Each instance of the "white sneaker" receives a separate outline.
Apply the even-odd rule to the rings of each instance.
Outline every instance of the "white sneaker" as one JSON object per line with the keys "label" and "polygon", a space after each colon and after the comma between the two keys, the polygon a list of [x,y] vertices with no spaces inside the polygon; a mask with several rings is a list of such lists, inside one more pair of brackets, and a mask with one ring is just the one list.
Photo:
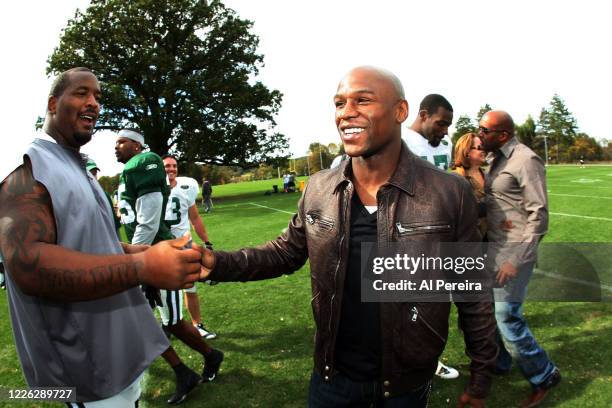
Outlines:
{"label": "white sneaker", "polygon": [[213,331],[208,331],[202,323],[199,323],[194,325],[198,331],[201,336],[205,339],[214,339],[217,337],[216,333],[212,332]]}
{"label": "white sneaker", "polygon": [[438,366],[435,374],[439,377],[443,379],[454,379],[459,377],[459,372],[455,369],[451,367],[445,365],[439,361],[438,362]]}

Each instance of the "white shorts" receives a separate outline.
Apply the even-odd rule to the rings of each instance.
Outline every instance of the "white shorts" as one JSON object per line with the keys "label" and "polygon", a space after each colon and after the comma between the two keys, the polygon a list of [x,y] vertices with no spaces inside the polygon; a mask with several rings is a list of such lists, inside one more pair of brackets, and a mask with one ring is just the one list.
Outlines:
{"label": "white shorts", "polygon": [[195,281],[193,287],[187,289],[183,289],[184,292],[187,293],[197,293],[196,285]]}
{"label": "white shorts", "polygon": [[72,408],[134,408],[136,405],[136,401],[140,398],[141,392],[140,382],[144,374],[143,372],[136,380],[121,392],[113,396],[103,400],[81,403],[67,403],[68,406]]}
{"label": "white shorts", "polygon": [[162,306],[158,306],[163,326],[170,326],[175,325],[182,319],[183,291],[181,290],[177,290],[173,291],[160,289],[160,294],[162,302]]}

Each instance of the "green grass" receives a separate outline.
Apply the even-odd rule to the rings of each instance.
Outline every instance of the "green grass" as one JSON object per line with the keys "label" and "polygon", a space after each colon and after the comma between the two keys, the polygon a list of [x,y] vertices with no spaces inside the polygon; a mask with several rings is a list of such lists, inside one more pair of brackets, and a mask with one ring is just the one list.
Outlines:
{"label": "green grass", "polygon": [[[183,407],[305,407],[312,358],[314,329],[310,306],[310,284],[309,269],[307,265],[293,275],[272,280],[248,283],[225,283],[215,286],[199,285],[198,290],[205,323],[220,336],[210,344],[225,352],[226,358],[219,377],[214,383],[201,385],[189,397]],[[543,407],[612,407],[612,303],[533,302],[525,304],[525,312],[536,337],[562,371],[563,384],[551,393]],[[544,242],[612,242],[612,167],[591,167],[584,169],[576,167],[553,166],[548,169],[548,184],[551,216],[550,230]],[[264,194],[273,184],[282,185],[279,179],[213,187],[214,211],[202,217],[217,249],[235,249],[248,245],[257,245],[277,236],[286,225],[291,215],[286,213],[295,211],[299,194]],[[442,359],[460,370],[461,378],[453,381],[434,380],[434,388],[430,403],[432,407],[453,407],[469,376],[469,359],[465,356],[462,335],[457,328],[454,307],[450,322],[449,342]],[[149,369],[145,381],[141,407],[166,407],[165,399],[173,392],[174,374],[166,364],[159,358]],[[0,340],[4,346],[0,351],[0,383],[4,386],[23,386],[23,380],[15,353],[8,316],[3,314],[0,325]],[[495,379],[491,395],[487,402],[489,407],[515,406],[529,391],[529,386],[515,367],[510,375]],[[200,355],[175,340],[173,344],[187,365],[199,371],[202,365]],[[7,314],[6,296],[0,294],[0,310]],[[556,214],[567,214],[602,218],[597,220]],[[21,405],[35,407],[48,405],[30,403]],[[0,402],[0,406],[7,407],[14,405]],[[272,208],[263,208],[252,203]]]}

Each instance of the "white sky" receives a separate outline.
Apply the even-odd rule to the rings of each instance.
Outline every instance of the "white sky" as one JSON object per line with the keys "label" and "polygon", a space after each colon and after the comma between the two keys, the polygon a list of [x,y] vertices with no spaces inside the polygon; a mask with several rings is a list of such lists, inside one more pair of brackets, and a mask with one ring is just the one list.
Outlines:
{"label": "white sky", "polygon": [[[299,1],[249,0],[226,0],[226,5],[236,10],[240,17],[254,21],[254,32],[261,38],[259,51],[266,56],[260,78],[268,87],[280,90],[284,96],[277,129],[289,137],[291,154],[303,156],[311,142],[340,142],[334,124],[333,95],[342,76],[352,67],[365,64],[383,67],[393,72],[402,80],[411,109],[407,125],[413,122],[420,100],[428,93],[442,93],[454,106],[455,120],[464,112],[473,117],[484,103],[508,111],[519,124],[530,114],[537,120],[542,107],[547,106],[553,94],[558,92],[577,119],[580,130],[594,137],[612,139],[607,110],[612,92],[612,54],[609,49],[612,33],[607,2],[595,0],[570,1],[556,0],[479,1],[321,0]],[[1,55],[0,76],[2,95],[0,109],[3,128],[0,144],[5,160],[0,161],[0,175],[10,168],[33,136],[36,116],[43,116],[51,80],[45,76],[46,60],[59,41],[60,32],[77,7],[84,9],[89,2],[84,0],[40,1],[22,1],[5,3],[0,20]],[[82,149],[97,161],[104,175],[115,175],[123,166],[115,162],[113,133],[96,133],[93,141]]]}

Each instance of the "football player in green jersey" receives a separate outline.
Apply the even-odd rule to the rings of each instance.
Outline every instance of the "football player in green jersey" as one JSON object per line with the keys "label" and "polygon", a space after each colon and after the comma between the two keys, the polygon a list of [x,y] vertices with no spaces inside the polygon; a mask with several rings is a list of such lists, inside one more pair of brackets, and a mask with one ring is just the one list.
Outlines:
{"label": "football player in green jersey", "polygon": [[[143,152],[144,138],[141,134],[133,130],[124,129],[120,131],[115,146],[115,153],[118,161],[125,164],[118,187],[119,199],[118,205],[121,216],[121,221],[132,244],[150,244],[173,238],[169,228],[164,221],[166,205],[170,191],[166,181],[166,175],[161,157],[152,152]],[[181,318],[175,307],[171,307],[175,312],[163,323],[168,332],[173,334],[187,345],[202,355],[205,361],[203,375],[205,382],[214,380],[223,359],[223,353],[210,347],[200,336],[196,328]],[[178,404],[184,401],[188,393],[204,380],[184,364],[171,345],[162,355],[176,373],[176,389],[174,395],[168,400],[168,404]],[[174,300],[163,302],[157,289],[148,287],[145,291],[151,303],[167,308],[168,304],[179,304]],[[181,297],[180,291],[169,292],[168,300]]]}

